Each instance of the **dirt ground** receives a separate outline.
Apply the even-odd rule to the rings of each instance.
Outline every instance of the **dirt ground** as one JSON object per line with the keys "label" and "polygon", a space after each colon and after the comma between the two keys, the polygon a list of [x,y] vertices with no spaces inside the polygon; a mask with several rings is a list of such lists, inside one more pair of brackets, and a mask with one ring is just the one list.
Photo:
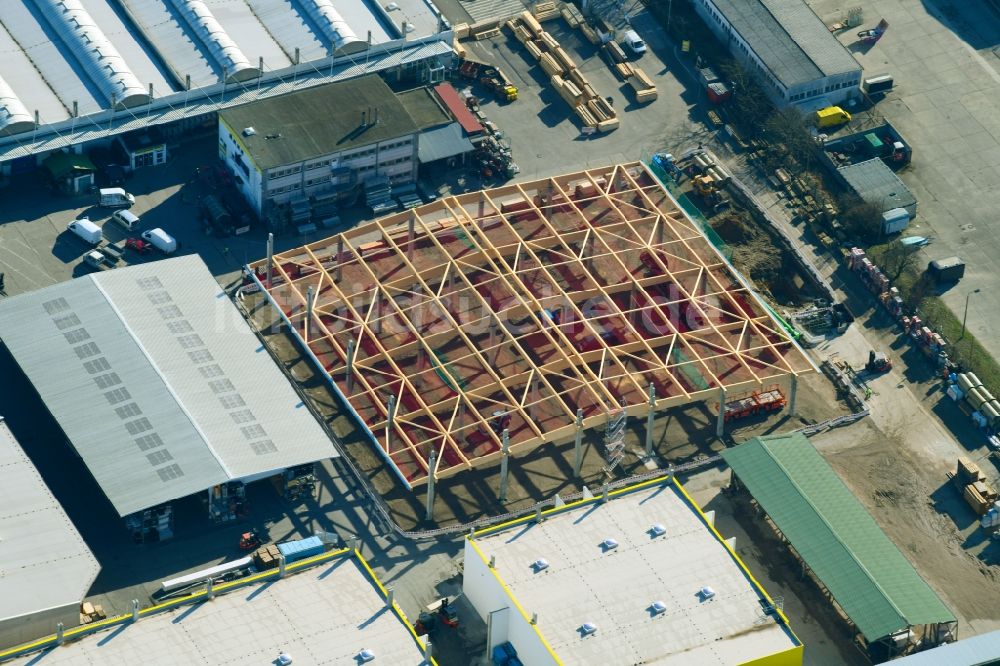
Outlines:
{"label": "dirt ground", "polygon": [[[309,398],[343,444],[347,454],[376,491],[382,495],[394,520],[404,529],[421,529],[471,521],[484,516],[522,509],[558,494],[564,497],[580,492],[585,485],[597,493],[605,480],[602,432],[589,430],[584,439],[584,452],[581,479],[573,478],[573,442],[543,446],[511,460],[507,503],[499,502],[499,465],[466,471],[437,482],[434,523],[425,520],[426,487],[418,487],[410,492],[400,483],[350,416],[346,415],[323,379],[316,375],[287,332],[276,324],[276,313],[258,297],[248,297],[247,304],[252,308],[254,323],[263,333],[268,346]],[[704,458],[756,435],[788,430],[849,413],[847,407],[837,399],[834,389],[822,375],[812,374],[799,378],[796,417],[789,416],[787,410],[771,415],[746,419],[729,426],[722,441],[715,436],[716,403],[697,403],[667,410],[654,420],[654,460],[645,460],[645,419],[634,418],[626,438],[627,456],[616,471],[615,479]],[[786,382],[783,388],[787,396],[789,390]]]}

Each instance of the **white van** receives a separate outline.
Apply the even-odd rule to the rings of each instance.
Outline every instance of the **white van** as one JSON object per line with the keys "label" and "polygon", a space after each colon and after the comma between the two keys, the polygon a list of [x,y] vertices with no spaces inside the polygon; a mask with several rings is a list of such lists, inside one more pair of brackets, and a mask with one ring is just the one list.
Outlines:
{"label": "white van", "polygon": [[102,231],[100,227],[87,218],[81,218],[70,222],[67,226],[67,230],[76,235],[90,245],[96,245],[102,241]]}
{"label": "white van", "polygon": [[628,30],[625,34],[622,40],[623,45],[627,47],[631,52],[637,56],[641,56],[647,49],[646,45],[635,30]]}
{"label": "white van", "polygon": [[99,197],[98,202],[101,207],[115,208],[120,207],[127,208],[135,204],[135,196],[121,188],[103,188],[99,190]]}
{"label": "white van", "polygon": [[178,245],[176,240],[161,228],[156,228],[142,233],[141,237],[165,254],[171,254],[177,250]]}
{"label": "white van", "polygon": [[130,232],[134,231],[140,223],[140,218],[133,213],[127,210],[117,210],[112,216],[112,220],[127,231]]}

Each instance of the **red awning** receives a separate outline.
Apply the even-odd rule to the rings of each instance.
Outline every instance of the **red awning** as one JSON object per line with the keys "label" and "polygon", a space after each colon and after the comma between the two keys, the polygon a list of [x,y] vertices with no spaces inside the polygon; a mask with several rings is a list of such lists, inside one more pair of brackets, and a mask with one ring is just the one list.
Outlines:
{"label": "red awning", "polygon": [[450,83],[441,83],[433,88],[439,98],[462,128],[466,135],[473,136],[483,132],[484,128],[466,106],[463,99]]}

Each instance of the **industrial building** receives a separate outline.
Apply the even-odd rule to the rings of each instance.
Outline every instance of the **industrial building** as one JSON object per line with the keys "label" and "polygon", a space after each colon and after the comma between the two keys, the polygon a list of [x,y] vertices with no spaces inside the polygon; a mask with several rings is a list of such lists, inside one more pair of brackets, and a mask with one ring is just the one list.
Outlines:
{"label": "industrial building", "polygon": [[0,416],[0,649],[53,632],[59,623],[71,628],[79,623],[80,605],[100,571],[98,562],[6,424]]}
{"label": "industrial building", "polygon": [[32,170],[45,155],[60,150],[79,152],[82,145],[109,144],[113,136],[154,126],[164,128],[170,137],[213,121],[216,111],[226,107],[331,82],[378,72],[417,83],[438,81],[452,55],[450,26],[432,3],[415,0],[399,0],[386,6],[373,0],[334,3],[330,0],[292,0],[277,12],[264,3],[239,0],[36,0],[35,2],[0,2],[0,51],[5,54],[5,67],[0,76],[0,176]]}
{"label": "industrial building", "polygon": [[[203,589],[191,595],[93,625],[65,631],[61,640],[54,637],[40,641],[28,650],[0,651],[0,660],[14,657],[12,664],[25,665],[39,663],[39,650],[45,649],[41,661],[46,664],[125,663],[171,666],[181,663],[228,664],[359,664],[368,663],[398,666],[437,666],[405,615],[357,552],[345,549],[289,564],[282,577],[276,568],[247,579],[213,585],[211,591]],[[279,655],[285,655],[290,661],[279,661]]]}
{"label": "industrial building", "polygon": [[561,664],[667,664],[793,666],[802,664],[803,646],[789,626],[787,617],[754,579],[728,542],[714,529],[712,513],[706,516],[673,479],[659,479],[548,511],[539,519],[535,516],[471,534],[465,542],[463,593],[487,625],[487,649],[492,652],[510,643],[521,663],[542,666]]}
{"label": "industrial building", "polygon": [[767,523],[787,544],[809,578],[831,600],[855,630],[857,641],[873,658],[884,659],[913,651],[917,644],[925,648],[957,639],[957,621],[950,611],[803,434],[758,437],[721,454],[732,470],[731,488],[737,500],[749,501],[766,516]]}
{"label": "industrial building", "polygon": [[939,666],[945,664],[949,666],[994,666],[1000,662],[1000,629],[991,632],[963,639],[956,642],[906,656],[894,661],[894,666]]}
{"label": "industrial building", "polygon": [[[754,388],[774,379],[812,372],[813,366],[745,282],[723,258],[645,166],[634,162],[450,197],[385,218],[255,264],[251,271],[300,343],[406,487],[500,461],[501,457],[547,443],[569,441],[585,428],[621,428],[625,419],[696,401],[724,399],[726,390]],[[624,455],[624,444],[615,440],[606,451],[611,466]]]}
{"label": "industrial building", "polygon": [[79,455],[119,515],[125,517],[156,508],[156,514],[140,516],[153,522],[153,540],[169,538],[172,528],[161,505],[195,493],[207,493],[210,516],[225,521],[234,510],[225,497],[241,484],[280,473],[285,469],[337,456],[333,444],[199,257],[191,255],[99,272],[7,299],[0,303],[0,338],[66,436],[72,449],[53,451],[53,455]]}
{"label": "industrial building", "polygon": [[912,219],[917,214],[917,199],[892,169],[881,158],[873,158],[868,160],[839,167],[836,172],[849,188],[865,201],[879,207],[883,213],[896,208],[904,208]]}
{"label": "industrial building", "polygon": [[809,104],[823,99],[822,105],[837,104],[860,96],[862,68],[847,49],[832,34],[804,0],[693,0],[694,7],[707,25],[738,61],[763,83],[765,91],[779,104]]}

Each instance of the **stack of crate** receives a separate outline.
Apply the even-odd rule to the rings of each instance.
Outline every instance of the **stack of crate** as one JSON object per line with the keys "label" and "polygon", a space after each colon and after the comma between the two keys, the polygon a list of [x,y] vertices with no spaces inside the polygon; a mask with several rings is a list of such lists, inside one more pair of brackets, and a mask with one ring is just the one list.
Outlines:
{"label": "stack of crate", "polygon": [[601,132],[607,132],[616,129],[620,126],[620,120],[612,106],[594,90],[573,59],[552,35],[542,29],[541,24],[530,11],[525,10],[518,16],[508,21],[506,25],[537,61],[549,77],[556,91],[574,110],[585,126],[594,128]]}
{"label": "stack of crate", "polygon": [[253,553],[252,557],[255,567],[260,571],[264,571],[272,569],[278,566],[280,553],[276,544],[271,544],[260,548]]}

